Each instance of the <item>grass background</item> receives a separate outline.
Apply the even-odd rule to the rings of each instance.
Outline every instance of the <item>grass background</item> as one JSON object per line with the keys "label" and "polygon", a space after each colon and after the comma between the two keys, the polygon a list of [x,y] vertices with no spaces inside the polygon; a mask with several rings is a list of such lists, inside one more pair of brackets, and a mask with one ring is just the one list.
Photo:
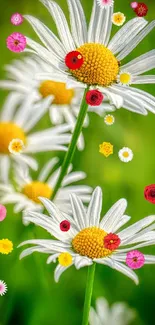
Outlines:
{"label": "grass background", "polygon": [[[86,147],[83,153],[76,152],[74,159],[74,170],[84,170],[87,174],[86,183],[94,187],[99,184],[104,192],[103,213],[119,198],[124,197],[128,200],[127,214],[131,215],[134,222],[150,214],[155,214],[155,206],[144,200],[143,192],[145,186],[155,182],[155,135],[154,131],[155,117],[151,112],[146,117],[120,109],[114,113],[116,120],[115,124],[110,127],[106,126],[102,118],[93,113],[90,114],[90,125],[84,132]],[[0,276],[8,285],[8,292],[4,297],[0,297],[0,325],[81,325],[83,303],[86,278],[86,268],[77,271],[72,266],[61,278],[57,285],[53,279],[53,272],[55,265],[46,266],[46,256],[36,254],[21,261],[18,260],[20,250],[15,248],[24,239],[32,238],[32,226],[24,228],[21,221],[21,215],[14,215],[11,206],[9,206],[6,220],[0,224],[0,238],[8,238],[14,242],[14,251],[8,256],[0,255]],[[155,325],[154,303],[155,299],[155,266],[148,265],[137,271],[140,279],[140,285],[136,286],[131,280],[110,268],[97,265],[92,304],[95,303],[96,298],[103,295],[107,298],[110,304],[117,301],[126,301],[129,305],[137,310],[138,316],[133,324],[142,325]],[[0,0],[0,79],[5,77],[3,66],[8,63],[14,58],[21,58],[24,54],[15,54],[7,50],[5,43],[6,37],[14,31],[19,31],[35,39],[38,39],[26,21],[22,26],[15,27],[10,24],[10,17],[12,13],[17,12],[31,14],[39,18],[56,32],[55,24],[47,11],[38,0]],[[154,48],[155,31],[152,31],[146,38],[129,56],[128,60]],[[130,147],[134,153],[134,160],[127,165],[118,160],[117,151],[124,146]],[[130,1],[116,0],[115,10],[124,12],[128,20],[135,16],[130,6]],[[109,141],[114,144],[114,154],[107,159],[98,152],[99,144],[105,141]],[[150,0],[145,1],[149,8],[148,21],[154,20],[155,3]],[[92,1],[81,0],[89,20],[92,5]],[[48,238],[47,233],[38,227],[35,231],[38,238]],[[46,161],[52,156],[48,153],[37,155],[41,164]],[[51,124],[46,116],[40,123],[37,128],[42,128]],[[68,17],[66,1],[62,0],[56,0],[62,7]],[[0,91],[0,103],[2,106],[7,93],[7,91]],[[141,87],[154,95],[154,85]],[[143,250],[154,255],[155,247],[151,247]],[[119,27],[113,27],[113,33],[117,31]],[[63,153],[60,158],[63,159]]]}

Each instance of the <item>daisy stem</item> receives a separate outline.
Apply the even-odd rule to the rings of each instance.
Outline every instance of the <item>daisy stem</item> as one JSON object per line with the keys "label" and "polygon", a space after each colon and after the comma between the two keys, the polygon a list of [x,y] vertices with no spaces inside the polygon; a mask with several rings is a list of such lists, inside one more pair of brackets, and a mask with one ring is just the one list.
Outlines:
{"label": "daisy stem", "polygon": [[78,139],[80,134],[81,133],[85,117],[88,109],[88,105],[85,98],[86,96],[87,90],[88,92],[89,87],[87,87],[84,92],[83,98],[82,100],[80,109],[79,113],[75,127],[70,144],[67,152],[65,157],[61,168],[61,172],[58,179],[51,198],[53,200],[55,197],[67,172],[69,166],[72,161],[76,148]]}
{"label": "daisy stem", "polygon": [[85,298],[84,305],[83,314],[83,318],[82,325],[88,325],[91,302],[93,287],[95,271],[96,263],[93,263],[92,265],[88,267],[87,281],[86,284]]}

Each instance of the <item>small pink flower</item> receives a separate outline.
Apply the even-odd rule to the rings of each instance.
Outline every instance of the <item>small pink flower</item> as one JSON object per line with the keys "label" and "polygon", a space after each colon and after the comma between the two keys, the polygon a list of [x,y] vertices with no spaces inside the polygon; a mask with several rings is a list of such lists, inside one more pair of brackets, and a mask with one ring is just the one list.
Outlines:
{"label": "small pink flower", "polygon": [[97,0],[98,3],[101,8],[105,8],[113,5],[114,1],[112,0]]}
{"label": "small pink flower", "polygon": [[7,287],[6,283],[2,280],[0,280],[0,296],[6,295],[5,294],[7,291]]}
{"label": "small pink flower", "polygon": [[145,262],[145,258],[143,254],[137,250],[133,250],[133,251],[128,252],[126,256],[126,264],[132,269],[137,269],[141,268],[144,264]]}
{"label": "small pink flower", "polygon": [[18,32],[15,32],[8,36],[8,37],[6,41],[7,45],[7,47],[10,51],[15,52],[20,52],[24,51],[24,50],[26,46],[26,37],[22,34]]}
{"label": "small pink flower", "polygon": [[6,216],[7,212],[6,208],[4,208],[6,207],[0,204],[0,222],[4,220]]}
{"label": "small pink flower", "polygon": [[137,8],[138,4],[137,2],[131,2],[131,8],[133,9]]}
{"label": "small pink flower", "polygon": [[14,25],[18,25],[22,24],[24,19],[22,15],[19,13],[14,13],[11,17],[11,23]]}

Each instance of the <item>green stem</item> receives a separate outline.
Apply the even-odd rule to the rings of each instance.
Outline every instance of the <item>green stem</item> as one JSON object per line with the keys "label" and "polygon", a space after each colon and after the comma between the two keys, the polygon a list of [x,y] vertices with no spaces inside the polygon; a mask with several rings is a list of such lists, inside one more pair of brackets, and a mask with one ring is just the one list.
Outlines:
{"label": "green stem", "polygon": [[82,129],[85,117],[87,112],[88,106],[88,105],[86,102],[85,95],[86,97],[86,92],[88,91],[89,87],[87,87],[84,92],[83,98],[80,109],[76,124],[72,137],[68,150],[65,157],[61,168],[61,172],[59,176],[58,180],[54,189],[51,199],[53,200],[55,197],[67,172],[69,166],[72,161],[76,148],[77,142]]}
{"label": "green stem", "polygon": [[89,266],[88,268],[87,281],[86,286],[85,297],[83,313],[83,318],[82,325],[88,325],[89,318],[89,314],[90,310],[91,302],[93,287],[95,271],[96,264],[94,262],[93,265]]}

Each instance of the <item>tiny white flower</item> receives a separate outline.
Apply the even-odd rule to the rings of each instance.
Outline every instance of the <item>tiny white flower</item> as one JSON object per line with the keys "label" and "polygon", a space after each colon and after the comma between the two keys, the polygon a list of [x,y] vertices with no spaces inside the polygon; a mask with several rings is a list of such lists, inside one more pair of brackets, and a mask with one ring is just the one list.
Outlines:
{"label": "tiny white flower", "polygon": [[98,5],[102,8],[106,8],[105,9],[109,7],[109,6],[112,7],[114,2],[114,0],[97,0]]}
{"label": "tiny white flower", "polygon": [[132,84],[133,79],[131,73],[130,73],[126,71],[120,71],[119,75],[117,77],[117,81],[120,85],[125,86],[130,86],[128,85]]}
{"label": "tiny white flower", "polygon": [[127,147],[124,147],[120,150],[119,150],[118,154],[119,158],[122,162],[126,162],[126,163],[132,160],[133,158],[133,153],[131,149]]}
{"label": "tiny white flower", "polygon": [[105,124],[109,125],[113,125],[115,121],[115,119],[113,115],[108,114],[108,115],[105,116],[104,120]]}
{"label": "tiny white flower", "polygon": [[2,280],[0,280],[0,296],[1,296],[5,295],[7,291],[7,287],[6,283]]}

